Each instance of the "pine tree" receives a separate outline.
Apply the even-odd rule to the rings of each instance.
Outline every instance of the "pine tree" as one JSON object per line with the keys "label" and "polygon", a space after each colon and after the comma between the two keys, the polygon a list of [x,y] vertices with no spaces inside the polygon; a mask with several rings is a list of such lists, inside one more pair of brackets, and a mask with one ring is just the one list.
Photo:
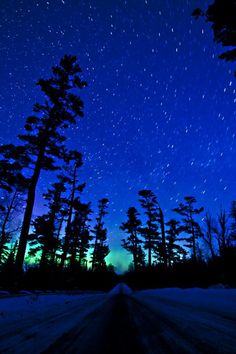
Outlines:
{"label": "pine tree", "polygon": [[71,151],[67,154],[67,158],[66,160],[67,164],[67,168],[65,168],[65,176],[66,182],[70,187],[70,194],[68,198],[65,198],[65,202],[67,205],[68,210],[65,230],[65,234],[62,248],[61,263],[61,267],[63,268],[65,263],[67,259],[68,254],[70,245],[70,240],[72,232],[71,229],[75,204],[77,199],[77,194],[82,192],[85,187],[85,184],[79,184],[78,179],[78,170],[82,165],[82,157],[80,153],[76,151]]}
{"label": "pine tree", "polygon": [[185,258],[187,253],[185,250],[178,242],[181,242],[183,239],[179,237],[179,236],[183,230],[182,229],[179,222],[174,219],[170,219],[166,224],[168,228],[166,231],[167,236],[166,237],[166,244],[167,252],[168,266],[170,267],[177,262],[178,262]]}
{"label": "pine tree", "polygon": [[[205,12],[198,8],[194,10],[193,15],[197,18],[203,15],[207,22],[211,22],[214,35],[214,39],[217,43],[221,43],[224,48],[229,47],[230,48],[218,57],[227,61],[236,61],[236,20],[235,22],[236,14],[236,4],[235,0],[215,0],[213,4],[209,5],[207,11]],[[236,77],[236,71],[235,74]]]}
{"label": "pine tree", "polygon": [[19,231],[19,228],[15,221],[17,220],[16,218],[19,213],[22,206],[22,199],[19,192],[15,190],[12,194],[8,193],[3,197],[4,203],[0,207],[0,264],[2,264],[7,258],[9,254],[9,247],[12,241],[14,234]]}
{"label": "pine tree", "polygon": [[230,233],[230,237],[231,241],[235,242],[236,240],[236,201],[234,201],[231,203],[230,218],[231,220],[230,231],[231,229]]}
{"label": "pine tree", "polygon": [[0,161],[0,177],[1,175],[0,184],[0,189],[9,192],[7,193],[12,193],[16,191],[23,192],[27,188],[28,180],[23,174],[23,169],[29,166],[30,158],[27,153],[27,150],[25,146],[15,146],[12,144],[8,144],[0,146],[0,155],[2,155],[2,159]]}
{"label": "pine tree", "polygon": [[65,180],[62,176],[58,176],[58,182],[54,183],[47,193],[44,194],[44,199],[48,201],[47,205],[49,210],[47,213],[37,217],[33,222],[34,232],[29,236],[31,249],[30,250],[30,255],[35,256],[39,252],[41,252],[40,263],[40,267],[44,269],[55,264],[56,252],[59,250],[60,242],[58,235],[58,228],[60,228],[60,221],[63,217],[63,207],[64,201],[62,195],[62,193],[66,191],[65,184]]}
{"label": "pine tree", "polygon": [[152,265],[152,255],[153,251],[157,250],[160,243],[160,235],[158,229],[158,204],[157,199],[154,193],[150,190],[139,190],[140,202],[142,207],[147,218],[146,226],[142,227],[141,233],[145,240],[144,243],[144,247],[148,252],[148,267],[150,268]]}
{"label": "pine tree", "polygon": [[226,249],[230,246],[230,233],[228,221],[229,221],[228,218],[227,214],[225,210],[221,209],[219,214],[218,217],[218,226],[216,230],[217,239],[219,250],[219,252],[221,256],[225,254]]}
{"label": "pine tree", "polygon": [[213,218],[210,213],[206,213],[204,220],[206,227],[205,226],[205,231],[203,234],[203,239],[209,249],[212,259],[214,259],[216,255],[214,244],[214,242],[216,238],[217,232],[217,228],[215,220]]}
{"label": "pine tree", "polygon": [[130,253],[131,253],[133,257],[133,261],[134,271],[137,271],[144,263],[144,258],[145,256],[141,246],[142,241],[141,240],[138,236],[140,232],[141,222],[138,211],[134,207],[130,207],[127,212],[127,214],[128,220],[125,222],[121,224],[120,228],[121,230],[126,232],[129,236],[125,239],[122,240],[122,247]]}
{"label": "pine tree", "polygon": [[74,205],[75,213],[74,218],[71,224],[71,232],[69,249],[70,259],[70,265],[72,269],[78,267],[80,270],[87,262],[87,255],[90,245],[90,241],[92,240],[92,236],[90,234],[90,227],[89,222],[91,221],[90,217],[91,211],[92,213],[91,207],[91,203],[83,203],[77,198],[75,202],[75,207]]}
{"label": "pine tree", "polygon": [[65,153],[65,147],[64,143],[66,139],[63,131],[70,125],[76,123],[76,117],[83,117],[83,103],[79,97],[73,93],[75,89],[81,89],[87,84],[81,80],[78,75],[81,71],[76,58],[77,57],[65,55],[61,60],[59,65],[52,68],[52,77],[48,79],[40,79],[37,83],[46,97],[44,104],[36,103],[33,108],[34,114],[27,118],[25,126],[25,134],[19,135],[20,140],[24,143],[24,148],[31,161],[30,168],[33,172],[29,180],[26,204],[16,260],[17,268],[22,270],[31,220],[35,199],[35,193],[41,171],[43,170],[52,171],[58,168],[56,161],[63,158]]}
{"label": "pine tree", "polygon": [[199,208],[195,208],[194,205],[196,203],[196,199],[192,196],[188,196],[184,198],[184,203],[180,203],[178,207],[172,210],[174,211],[183,217],[182,220],[182,228],[185,233],[189,235],[188,237],[184,238],[186,242],[185,246],[191,249],[192,251],[192,258],[195,263],[197,259],[197,245],[196,243],[198,238],[202,236],[202,232],[199,223],[193,218],[203,212],[204,208],[203,207]]}
{"label": "pine tree", "polygon": [[166,268],[167,264],[167,257],[166,242],[165,227],[164,214],[162,209],[160,206],[159,202],[157,200],[157,220],[160,226],[160,229],[161,241],[158,246],[158,252],[159,260],[161,260]]}
{"label": "pine tree", "polygon": [[98,201],[98,216],[96,219],[96,223],[93,231],[92,231],[94,235],[94,247],[92,257],[92,269],[93,271],[106,269],[106,264],[105,259],[106,257],[109,253],[109,247],[107,244],[107,230],[104,226],[104,222],[103,220],[105,216],[106,214],[107,216],[107,209],[109,201],[108,199],[104,198]]}

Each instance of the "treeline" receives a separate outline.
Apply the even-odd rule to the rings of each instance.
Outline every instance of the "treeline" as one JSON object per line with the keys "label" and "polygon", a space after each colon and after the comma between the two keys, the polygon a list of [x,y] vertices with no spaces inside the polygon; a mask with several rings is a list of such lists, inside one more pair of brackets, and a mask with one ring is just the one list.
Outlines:
{"label": "treeline", "polygon": [[[80,199],[86,184],[80,182],[78,176],[79,169],[82,165],[82,154],[76,150],[69,150],[66,145],[66,130],[71,126],[77,124],[77,119],[83,117],[83,103],[77,92],[88,85],[80,77],[81,69],[77,62],[76,57],[66,55],[61,60],[58,66],[52,67],[52,76],[48,79],[40,79],[37,83],[45,97],[44,103],[35,103],[32,116],[27,117],[23,132],[18,137],[19,144],[7,144],[0,146],[0,176],[1,201],[0,208],[0,268],[2,277],[10,268],[16,276],[21,277],[26,254],[28,253],[28,258],[34,258],[42,274],[55,270],[85,271],[89,268],[94,272],[103,272],[109,270],[104,259],[109,253],[109,247],[107,243],[107,230],[104,224],[104,219],[107,213],[108,199],[104,198],[98,201],[98,210],[96,220],[91,220],[92,211],[90,202],[86,203]],[[47,212],[37,217],[32,217],[35,203],[35,196],[40,176],[42,171],[50,171],[55,183],[49,183],[48,191],[43,195]],[[90,264],[86,263],[90,257]]]}
{"label": "treeline", "polygon": [[171,211],[176,214],[176,218],[166,219],[157,197],[151,190],[140,190],[139,195],[141,213],[134,207],[130,207],[127,212],[127,220],[119,227],[128,235],[122,241],[122,247],[131,254],[133,259],[129,274],[124,278],[134,286],[158,286],[194,286],[198,285],[205,286],[216,283],[220,283],[236,286],[236,201],[232,202],[230,212],[222,209],[215,218],[209,212],[204,213],[204,207],[198,207],[195,197],[186,196],[183,202]]}
{"label": "treeline", "polygon": [[[0,286],[25,286],[35,288],[71,288],[75,287],[103,289],[111,287],[117,280],[113,267],[106,264],[106,258],[110,251],[107,239],[107,229],[104,224],[109,202],[106,198],[99,199],[96,214],[92,212],[91,203],[82,200],[85,184],[79,180],[79,170],[82,165],[82,156],[79,151],[67,149],[66,143],[66,131],[72,125],[77,124],[78,118],[83,117],[83,103],[77,92],[87,86],[80,77],[81,71],[75,56],[64,56],[58,66],[53,67],[51,77],[47,79],[40,79],[37,83],[45,97],[44,103],[35,103],[32,115],[28,117],[17,144],[0,145],[0,189],[1,193],[0,210]],[[206,285],[219,282],[231,285],[236,285],[235,269],[236,265],[236,202],[232,202],[230,213],[222,209],[216,219],[209,213],[204,214],[204,207],[198,207],[195,197],[186,197],[174,210],[176,217],[168,221],[155,193],[150,190],[141,190],[139,194],[140,210],[130,206],[127,212],[127,217],[119,228],[127,235],[122,241],[122,247],[133,256],[130,271],[122,278],[132,286],[141,287],[178,285],[183,286]],[[48,190],[43,195],[46,213],[33,217],[35,197],[40,176],[43,171],[51,172],[51,177]]]}

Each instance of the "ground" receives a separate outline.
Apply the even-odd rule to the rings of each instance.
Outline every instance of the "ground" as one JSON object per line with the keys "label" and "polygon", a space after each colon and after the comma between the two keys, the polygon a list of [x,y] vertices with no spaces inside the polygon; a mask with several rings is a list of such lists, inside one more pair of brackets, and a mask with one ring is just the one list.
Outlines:
{"label": "ground", "polygon": [[16,297],[7,297],[5,293],[0,300],[0,353],[41,353],[118,354],[195,353],[236,353],[236,289],[162,289],[133,292],[125,284],[120,284],[109,293],[79,294],[75,295],[55,294],[46,295],[26,294]]}

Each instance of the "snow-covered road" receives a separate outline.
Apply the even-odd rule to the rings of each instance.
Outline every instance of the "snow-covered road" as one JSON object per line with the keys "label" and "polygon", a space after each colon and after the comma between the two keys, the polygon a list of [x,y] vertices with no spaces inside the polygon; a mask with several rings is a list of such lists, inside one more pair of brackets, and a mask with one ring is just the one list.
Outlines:
{"label": "snow-covered road", "polygon": [[236,353],[236,290],[212,289],[205,290],[201,289],[169,289],[149,290],[132,293],[128,287],[120,285],[109,294],[59,295],[28,296],[17,298],[6,298],[0,300],[0,353],[17,353],[32,354],[43,353],[114,354],[197,353],[231,353]]}

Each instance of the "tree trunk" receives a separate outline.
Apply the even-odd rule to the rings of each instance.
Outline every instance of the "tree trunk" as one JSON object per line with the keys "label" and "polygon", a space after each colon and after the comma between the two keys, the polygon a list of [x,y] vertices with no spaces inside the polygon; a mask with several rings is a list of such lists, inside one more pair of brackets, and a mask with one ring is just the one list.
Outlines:
{"label": "tree trunk", "polygon": [[77,169],[76,164],[75,164],[73,176],[72,190],[71,195],[69,212],[68,216],[67,223],[65,231],[65,239],[63,247],[63,253],[61,259],[61,268],[63,268],[66,260],[69,246],[69,242],[71,230],[71,225],[73,210],[73,204],[75,196],[76,178],[76,173]]}
{"label": "tree trunk", "polygon": [[[60,242],[59,241],[60,235],[64,220],[64,217],[62,217],[60,222],[59,225],[57,232],[56,239],[56,245]],[[55,266],[55,261],[57,266],[57,262],[56,255],[57,247],[55,246],[53,250],[52,249],[51,265]]]}
{"label": "tree trunk", "polygon": [[136,229],[133,233],[134,242],[133,245],[133,256],[134,270],[136,273],[138,264],[137,259],[137,255],[138,251],[137,250],[138,246],[137,241],[137,233]]}
{"label": "tree trunk", "polygon": [[23,269],[24,260],[26,249],[31,221],[32,215],[35,199],[35,193],[42,166],[42,162],[44,157],[45,146],[39,154],[37,160],[35,164],[34,172],[30,180],[28,191],[25,211],[23,221],[19,242],[18,249],[16,257],[16,268],[20,273]]}
{"label": "tree trunk", "polygon": [[95,240],[94,249],[92,257],[92,264],[91,266],[93,272],[95,268],[95,265],[97,257],[97,252],[98,238],[96,233]]}
{"label": "tree trunk", "polygon": [[193,224],[194,222],[193,223],[192,213],[190,213],[190,217],[191,227],[193,242],[193,261],[196,262],[196,240],[194,228]]}
{"label": "tree trunk", "polygon": [[151,268],[152,264],[152,256],[151,241],[149,236],[148,245],[148,267]]}
{"label": "tree trunk", "polygon": [[162,242],[162,246],[163,258],[164,266],[167,267],[167,258],[166,245],[165,230],[164,215],[162,210],[159,205],[160,219],[161,232]]}

